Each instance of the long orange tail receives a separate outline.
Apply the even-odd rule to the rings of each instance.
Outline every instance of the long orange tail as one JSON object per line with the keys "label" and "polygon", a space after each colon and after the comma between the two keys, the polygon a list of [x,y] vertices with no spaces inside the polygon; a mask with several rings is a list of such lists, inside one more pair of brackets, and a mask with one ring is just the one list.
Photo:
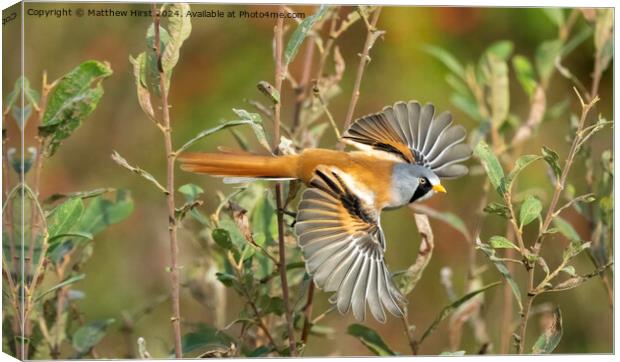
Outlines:
{"label": "long orange tail", "polygon": [[184,153],[177,158],[181,163],[181,169],[185,171],[208,174],[216,176],[248,177],[267,178],[298,178],[298,174],[297,167],[298,155],[272,156],[262,156],[249,154],[207,153]]}

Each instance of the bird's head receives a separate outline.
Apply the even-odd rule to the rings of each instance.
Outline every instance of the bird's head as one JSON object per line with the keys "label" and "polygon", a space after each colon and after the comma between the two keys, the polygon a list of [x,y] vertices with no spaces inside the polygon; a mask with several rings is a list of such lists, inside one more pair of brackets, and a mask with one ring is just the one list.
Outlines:
{"label": "bird's head", "polygon": [[[394,170],[394,178],[393,183],[396,192],[406,199],[409,203],[428,199],[436,193],[445,193],[446,191],[439,178],[433,171],[426,167],[419,165],[415,165],[402,163],[397,165]],[[403,200],[404,204],[407,201]]]}
{"label": "bird's head", "polygon": [[416,165],[413,168],[411,174],[417,178],[418,185],[410,201],[411,202],[417,201],[421,201],[429,198],[437,192],[446,193],[447,191],[441,183],[439,177],[431,170],[426,167]]}

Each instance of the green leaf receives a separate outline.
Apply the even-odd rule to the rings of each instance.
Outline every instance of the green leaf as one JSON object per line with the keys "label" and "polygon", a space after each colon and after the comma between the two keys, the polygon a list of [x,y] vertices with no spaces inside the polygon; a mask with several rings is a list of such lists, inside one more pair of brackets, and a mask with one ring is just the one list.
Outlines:
{"label": "green leaf", "polygon": [[425,331],[417,344],[420,344],[428,337],[434,332],[441,322],[445,319],[460,306],[472,298],[481,293],[489,289],[502,284],[498,281],[487,285],[466,294],[449,305],[443,308],[436,318],[431,324]]}
{"label": "green leaf", "polygon": [[200,355],[207,355],[214,352],[223,353],[229,351],[232,345],[236,344],[234,339],[225,333],[211,326],[202,323],[197,331],[185,334],[182,338],[182,348],[183,354]]}
{"label": "green leaf", "polygon": [[269,199],[269,195],[265,191],[256,202],[251,212],[251,228],[254,232],[256,236],[263,235],[262,243],[258,237],[256,240],[258,244],[262,246],[271,245],[275,243],[275,238],[277,235],[277,228],[276,211]]}
{"label": "green leaf", "polygon": [[450,99],[452,104],[459,108],[471,118],[479,122],[483,121],[482,117],[479,112],[479,109],[473,97],[455,93],[456,94],[452,94]]}
{"label": "green leaf", "polygon": [[501,40],[503,41],[498,41],[490,45],[486,50],[484,55],[490,55],[495,57],[500,60],[505,61],[509,58],[512,53],[514,46],[512,42],[507,40]]}
{"label": "green leaf", "polygon": [[235,121],[230,121],[209,129],[204,130],[199,133],[194,137],[188,141],[175,152],[178,154],[180,154],[185,151],[191,146],[198,141],[206,137],[219,131],[230,127],[247,124],[254,127],[254,120],[233,120]]}
{"label": "green leaf", "polygon": [[[160,71],[155,49],[155,31],[154,24],[150,24],[147,30],[146,39],[146,47],[147,47],[145,63],[141,78],[150,93],[161,98],[160,81]],[[162,55],[166,52],[166,48],[170,41],[170,36],[167,30],[160,25],[159,28],[160,51]],[[165,73],[164,81],[164,85],[166,92],[169,88],[171,73]]]}
{"label": "green leaf", "polygon": [[280,102],[280,94],[277,89],[268,82],[266,81],[260,81],[257,86],[257,88],[271,100],[273,104],[279,104]]}
{"label": "green leaf", "polygon": [[556,178],[560,177],[562,173],[562,170],[559,164],[559,157],[557,153],[553,150],[547,146],[543,146],[542,151],[543,157],[545,161],[551,168]]}
{"label": "green leaf", "polygon": [[595,33],[594,38],[595,48],[598,54],[600,54],[600,71],[602,72],[606,70],[614,53],[613,40],[613,28],[614,20],[613,9],[597,9],[597,15],[595,23]]}
{"label": "green leaf", "polygon": [[565,21],[564,13],[562,8],[551,8],[547,7],[549,8],[543,8],[542,10],[544,13],[551,21],[556,27],[560,28],[564,25]]}
{"label": "green leaf", "polygon": [[556,228],[567,238],[571,241],[581,241],[581,239],[579,235],[572,226],[572,225],[559,216],[556,216],[553,220],[553,222]]}
{"label": "green leaf", "polygon": [[512,59],[512,63],[517,79],[524,90],[528,96],[532,96],[538,84],[536,80],[536,77],[533,66],[527,58],[521,55],[515,55]]}
{"label": "green leaf", "polygon": [[113,74],[109,64],[91,60],[83,63],[58,80],[57,84],[52,90],[49,95],[45,111],[39,131],[42,136],[46,138],[45,154],[49,156],[53,155],[63,140],[69,137],[94,110],[103,94],[102,80]]}
{"label": "green leaf", "polygon": [[464,356],[466,353],[466,351],[462,350],[458,351],[444,351],[439,354],[439,356]]}
{"label": "green leaf", "polygon": [[505,237],[496,235],[491,237],[489,240],[489,243],[493,249],[504,249],[511,248],[517,250],[519,250],[519,248]]}
{"label": "green leaf", "polygon": [[429,45],[423,45],[422,50],[433,56],[443,63],[446,67],[456,75],[463,78],[464,73],[464,69],[463,67],[454,56],[447,51],[441,48],[435,46]]}
{"label": "green leaf", "polygon": [[272,313],[279,316],[283,315],[285,310],[284,301],[281,297],[271,297],[265,294],[260,297],[258,301],[258,305],[262,311],[263,315],[272,314]]}
{"label": "green leaf", "polygon": [[484,207],[483,211],[487,213],[494,214],[508,219],[510,214],[510,211],[508,207],[504,204],[502,203],[492,202],[488,204],[488,205]]}
{"label": "green leaf", "polygon": [[168,21],[168,29],[169,39],[161,55],[161,62],[164,72],[169,75],[177,63],[179,58],[180,49],[183,43],[189,36],[192,29],[190,16],[184,16],[190,11],[190,6],[186,3],[171,3],[163,5],[162,9],[167,9],[169,13],[178,15],[167,17]]}
{"label": "green leaf", "polygon": [[481,250],[489,259],[495,266],[500,273],[504,278],[509,285],[514,296],[519,306],[519,310],[523,310],[523,305],[522,305],[520,288],[513,278],[504,262],[495,256],[495,249],[486,244],[480,242],[479,238],[476,244],[477,249]]}
{"label": "green leaf", "polygon": [[150,95],[145,78],[146,72],[146,66],[147,56],[145,52],[141,52],[136,58],[130,56],[129,60],[133,67],[136,89],[137,94],[139,103],[142,109],[152,120],[156,119],[153,107],[151,101]]}
{"label": "green leaf", "polygon": [[535,197],[530,195],[526,199],[521,205],[519,218],[520,222],[520,228],[528,224],[537,219],[540,214],[542,210],[542,205],[540,201]]}
{"label": "green leaf", "polygon": [[493,152],[488,145],[484,141],[480,141],[476,146],[474,150],[474,154],[479,158],[488,176],[491,183],[494,188],[502,197],[506,190],[503,187],[502,180],[504,176],[504,172],[497,158]]}
{"label": "green leaf", "polygon": [[595,23],[595,33],[594,40],[595,48],[599,51],[603,49],[608,39],[611,35],[613,28],[613,9],[597,9],[597,15]]}
{"label": "green leaf", "polygon": [[234,247],[238,250],[243,250],[248,243],[243,233],[238,226],[234,221],[226,217],[221,219],[218,226],[228,232]]}
{"label": "green leaf", "polygon": [[216,274],[216,278],[226,286],[229,287],[233,286],[235,283],[239,283],[237,277],[231,274],[223,272],[217,272]]}
{"label": "green leaf", "polygon": [[555,68],[555,60],[560,56],[562,49],[563,41],[557,39],[544,42],[536,49],[535,60],[536,67],[540,78],[543,85],[547,84]]}
{"label": "green leaf", "polygon": [[544,330],[542,335],[536,341],[532,348],[532,354],[549,354],[553,352],[559,343],[562,337],[563,331],[561,311],[559,307],[557,307],[554,312],[553,318],[553,322]]}
{"label": "green leaf", "polygon": [[130,165],[127,160],[122,157],[117,151],[113,151],[111,156],[112,160],[120,166],[142,177],[150,182],[163,193],[167,195],[168,191],[152,174],[146,171],[139,167]]}
{"label": "green leaf", "polygon": [[264,148],[270,152],[272,151],[272,149],[264,129],[262,120],[261,116],[257,113],[252,113],[242,109],[232,109],[236,114],[243,119],[253,121],[250,124],[259,142]]}
{"label": "green leaf", "polygon": [[363,325],[359,324],[350,324],[347,330],[347,333],[352,336],[356,337],[372,352],[378,356],[392,356],[396,355],[392,349],[384,342],[377,332]]}
{"label": "green leaf", "polygon": [[470,238],[469,232],[462,218],[455,214],[450,212],[439,212],[432,208],[424,205],[416,205],[413,208],[415,212],[419,212],[429,216],[430,217],[441,221],[449,225],[453,228],[461,233],[466,239]]}
{"label": "green leaf", "polygon": [[573,277],[577,276],[576,275],[576,271],[574,267],[575,266],[568,265],[570,266],[563,267],[561,271],[568,274],[569,275]]}
{"label": "green leaf", "polygon": [[561,53],[561,57],[563,58],[567,56],[576,48],[582,43],[586,40],[590,39],[593,32],[592,28],[589,26],[584,26],[573,36],[569,39],[563,47]]}
{"label": "green leaf", "polygon": [[84,279],[86,275],[84,274],[78,274],[80,275],[75,275],[68,278],[62,282],[54,286],[38,295],[35,299],[35,303],[39,301],[46,295],[53,292],[58,289]]}
{"label": "green leaf", "polygon": [[53,209],[47,217],[48,232],[50,239],[61,234],[65,234],[73,230],[80,220],[81,217],[84,210],[84,205],[81,198],[71,198]]}
{"label": "green leaf", "polygon": [[73,334],[72,341],[73,348],[80,354],[86,353],[93,347],[100,342],[105,335],[105,331],[110,324],[114,323],[115,319],[108,319],[106,320],[101,320],[89,323],[81,327]]}
{"label": "green leaf", "polygon": [[524,155],[519,157],[515,163],[515,165],[509,174],[505,177],[503,181],[505,190],[509,191],[512,189],[512,185],[514,181],[522,170],[532,163],[542,158],[541,156],[537,155]]}
{"label": "green leaf", "polygon": [[75,231],[71,232],[58,234],[48,239],[48,243],[52,244],[57,240],[66,238],[70,237],[74,237],[83,238],[89,240],[93,240],[93,235],[86,232]]}
{"label": "green leaf", "polygon": [[583,251],[591,247],[591,242],[587,242],[583,243],[580,241],[571,241],[568,246],[563,252],[563,260],[569,260],[575,257],[581,253]]}
{"label": "green leaf", "polygon": [[285,49],[284,58],[284,62],[285,66],[291,63],[295,57],[301,45],[315,23],[321,19],[325,14],[330,7],[327,5],[321,5],[318,11],[313,15],[306,17],[297,27],[292,34],[289,40]]}
{"label": "green leaf", "polygon": [[194,184],[189,183],[191,184],[185,184],[181,186],[178,190],[179,192],[185,196],[186,200],[191,202],[192,201],[196,200],[199,195],[205,192],[204,191],[201,187],[200,187]]}
{"label": "green leaf", "polygon": [[129,191],[124,189],[120,189],[116,191],[114,200],[104,195],[100,195],[92,199],[88,204],[81,218],[80,223],[79,230],[90,233],[94,235],[98,234],[109,226],[120,222],[130,216],[134,208],[133,200]]}
{"label": "green leaf", "polygon": [[509,91],[509,87],[508,66],[505,61],[495,56],[489,56],[490,82],[490,94],[491,116],[491,122],[498,127],[505,121],[509,113],[509,104],[510,100]]}
{"label": "green leaf", "polygon": [[234,248],[229,232],[226,230],[221,228],[217,228],[212,231],[212,236],[217,245],[224,249],[225,250],[231,250]]}

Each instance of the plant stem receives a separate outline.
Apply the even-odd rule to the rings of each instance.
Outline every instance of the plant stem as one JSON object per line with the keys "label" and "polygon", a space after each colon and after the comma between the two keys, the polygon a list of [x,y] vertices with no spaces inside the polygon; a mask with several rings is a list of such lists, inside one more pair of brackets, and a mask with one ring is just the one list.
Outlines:
{"label": "plant stem", "polygon": [[304,345],[306,345],[311,327],[312,326],[311,319],[313,304],[315,286],[313,281],[311,281],[308,290],[308,295],[306,304],[304,307],[304,318],[305,318],[303,327],[302,332],[301,340]]}
{"label": "plant stem", "polygon": [[173,328],[175,349],[175,354],[176,358],[182,358],[181,329],[180,302],[180,284],[179,279],[178,256],[177,223],[175,217],[174,180],[174,171],[175,155],[172,145],[172,133],[168,101],[168,93],[165,82],[165,74],[161,62],[160,35],[160,16],[157,9],[157,5],[153,4],[155,39],[155,51],[158,64],[162,112],[163,128],[167,165],[167,179],[166,188],[168,192],[166,196],[168,215],[171,266],[170,266],[172,306],[172,315],[171,320]]}
{"label": "plant stem", "polygon": [[[575,91],[581,102],[582,110],[578,127],[561,175],[557,182],[553,196],[537,238],[533,247],[533,253],[536,257],[539,255],[544,235],[554,217],[561,192],[564,188],[568,174],[572,166],[576,154],[578,150],[578,146],[582,138],[582,133],[588,114],[599,98],[596,95],[587,105],[575,88]],[[521,316],[521,322],[519,328],[519,339],[517,347],[517,353],[523,353],[526,333],[527,324],[531,307],[536,294],[534,283],[534,267],[528,263],[526,267],[528,270],[528,295],[523,312]]]}
{"label": "plant stem", "polygon": [[295,134],[295,132],[299,126],[301,111],[304,102],[307,98],[308,94],[309,84],[315,49],[315,45],[313,41],[308,41],[305,48],[302,75],[297,88],[295,89],[296,95],[295,105],[293,117],[293,123],[291,129],[291,133]]}
{"label": "plant stem", "polygon": [[534,289],[534,269],[533,267],[528,270],[528,294],[526,302],[523,311],[521,315],[521,321],[519,331],[519,337],[517,347],[517,353],[522,354],[524,350],[526,334],[527,325],[530,314],[530,312],[534,299],[537,295],[529,293]]}
{"label": "plant stem", "polygon": [[582,109],[579,125],[574,139],[559,180],[558,181],[549,207],[540,233],[535,245],[535,252],[537,253],[542,241],[542,235],[548,228],[552,220],[562,190],[564,189],[566,180],[578,149],[578,145],[582,137],[581,132],[583,129],[590,110],[599,99],[596,95],[588,104],[583,103],[581,96],[577,93],[580,98]]}
{"label": "plant stem", "polygon": [[[291,311],[289,297],[288,283],[286,271],[286,257],[285,252],[284,229],[283,204],[282,197],[282,185],[278,181],[275,186],[275,194],[277,210],[278,235],[279,257],[279,261],[278,265],[280,274],[286,322],[287,322],[288,336],[290,348],[290,356],[296,357],[297,353],[292,316]],[[282,60],[283,50],[283,18],[278,18],[274,31],[275,41],[275,77],[274,86],[279,95],[283,94],[281,91],[284,72]],[[274,130],[273,145],[274,153],[278,154],[279,150],[281,115],[281,109],[282,95],[280,101],[275,104],[274,111]],[[280,6],[279,11],[283,13],[283,6]]]}
{"label": "plant stem", "polygon": [[363,75],[366,66],[370,60],[369,52],[376,39],[376,27],[381,11],[381,7],[378,7],[373,13],[372,18],[370,21],[370,26],[367,31],[366,41],[362,52],[360,56],[360,60],[358,66],[354,85],[344,125],[344,129],[348,128],[353,117],[354,111],[360,95],[360,88]]}
{"label": "plant stem", "polygon": [[419,344],[417,340],[415,338],[411,331],[411,328],[406,317],[406,315],[405,315],[401,317],[405,331],[412,354],[412,355],[416,355],[418,354]]}

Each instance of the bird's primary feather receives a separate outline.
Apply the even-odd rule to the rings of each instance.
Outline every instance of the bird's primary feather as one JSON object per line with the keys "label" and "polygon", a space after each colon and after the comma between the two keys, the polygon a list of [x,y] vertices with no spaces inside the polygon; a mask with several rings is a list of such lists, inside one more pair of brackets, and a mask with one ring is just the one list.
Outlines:
{"label": "bird's primary feather", "polygon": [[355,190],[348,185],[343,176],[343,171],[335,167],[318,166],[308,188],[303,194],[299,206],[295,230],[306,261],[307,270],[312,275],[317,286],[327,291],[336,292],[335,304],[341,313],[346,313],[350,308],[357,320],[364,320],[367,304],[375,319],[384,323],[386,319],[384,308],[396,316],[404,316],[404,311],[401,305],[406,301],[394,285],[384,260],[385,240],[379,222],[380,209],[370,200],[364,200],[357,195]]}
{"label": "bird's primary feather", "polygon": [[452,126],[452,117],[448,112],[444,112],[434,118],[435,109],[432,103],[422,106],[416,101],[398,102],[392,106],[385,107],[381,112],[362,117],[354,122],[343,135],[344,139],[361,148],[370,147],[375,150],[389,153],[395,155],[405,162],[418,164],[429,168],[441,178],[455,178],[465,175],[468,171],[467,167],[458,163],[468,159],[472,153],[471,148],[463,142],[466,135],[465,129],[461,126]]}

